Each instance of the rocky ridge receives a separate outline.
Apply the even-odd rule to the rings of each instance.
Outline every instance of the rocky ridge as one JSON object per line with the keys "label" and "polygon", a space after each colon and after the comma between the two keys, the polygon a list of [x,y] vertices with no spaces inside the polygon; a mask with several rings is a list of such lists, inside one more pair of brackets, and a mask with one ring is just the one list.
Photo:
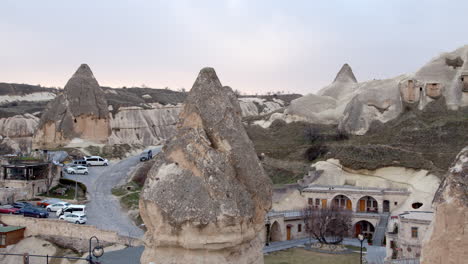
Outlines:
{"label": "rocky ridge", "polygon": [[[270,118],[281,119],[287,122],[300,121],[321,124],[338,124],[341,130],[358,135],[366,134],[373,122],[385,123],[396,118],[406,110],[415,108],[422,110],[430,103],[445,98],[447,109],[454,110],[468,106],[468,94],[465,89],[468,85],[468,45],[451,52],[442,54],[432,60],[414,73],[401,75],[393,78],[382,80],[374,80],[358,83],[349,65],[345,64],[337,75],[332,84],[323,88],[316,94],[310,94],[292,101],[290,105],[282,115],[278,114]],[[258,121],[257,124],[267,127],[271,122]]]}
{"label": "rocky ridge", "polygon": [[[84,148],[88,146],[115,145],[123,146],[127,149],[139,149],[146,146],[159,145],[174,135],[177,121],[188,93],[184,91],[174,91],[167,89],[139,88],[120,88],[100,87],[89,66],[83,64],[69,81],[64,90],[31,85],[0,83],[0,122],[2,126],[0,130],[0,144],[4,153],[28,153],[32,148],[33,136],[35,147],[54,148],[61,147]],[[253,117],[269,113],[283,108],[288,105],[292,98],[297,98],[298,95],[272,95],[270,96],[243,96],[239,100],[243,116]]]}
{"label": "rocky ridge", "polygon": [[253,146],[244,129],[241,119],[241,108],[231,88],[222,86],[213,68],[203,68],[188,96],[178,123],[175,137],[164,147],[163,154],[149,173],[140,200],[140,213],[148,230],[145,237],[146,247],[141,259],[142,263],[154,262],[162,263],[263,263],[263,242],[260,234],[264,227],[264,217],[271,205],[271,181],[266,175],[255,153]]}

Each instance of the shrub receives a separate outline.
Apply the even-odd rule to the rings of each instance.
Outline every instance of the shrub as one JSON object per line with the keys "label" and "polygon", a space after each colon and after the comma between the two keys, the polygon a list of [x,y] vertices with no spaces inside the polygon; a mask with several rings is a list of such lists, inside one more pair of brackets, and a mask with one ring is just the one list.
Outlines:
{"label": "shrub", "polygon": [[[74,186],[76,181],[69,179],[63,179],[63,178],[59,180],[59,182],[60,184]],[[83,183],[79,182],[77,182],[80,189],[82,189],[85,194],[87,192],[87,188]]]}
{"label": "shrub", "polygon": [[322,145],[315,145],[311,147],[310,147],[306,150],[304,155],[307,160],[309,161],[313,161],[323,156],[328,152],[328,148],[326,146]]}

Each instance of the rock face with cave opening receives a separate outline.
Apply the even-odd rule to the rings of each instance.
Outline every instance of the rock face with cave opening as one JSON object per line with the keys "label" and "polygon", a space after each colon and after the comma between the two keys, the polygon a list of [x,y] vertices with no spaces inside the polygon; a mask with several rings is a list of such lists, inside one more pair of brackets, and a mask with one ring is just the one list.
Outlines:
{"label": "rock face with cave opening", "polygon": [[176,135],[165,147],[162,155],[149,173],[140,200],[140,213],[148,229],[145,239],[146,247],[141,259],[141,263],[153,262],[158,264],[179,263],[263,263],[263,240],[264,217],[271,206],[272,186],[257,157],[252,144],[245,131],[241,121],[241,108],[231,88],[222,86],[213,68],[203,68],[199,74],[188,96],[177,127]]}
{"label": "rock face with cave opening", "polygon": [[37,147],[55,147],[66,144],[73,138],[78,138],[99,143],[105,143],[110,133],[108,105],[103,92],[88,65],[82,64],[68,82],[64,88],[63,93],[59,94],[54,100],[49,103],[41,118],[37,132],[34,137],[34,145]]}

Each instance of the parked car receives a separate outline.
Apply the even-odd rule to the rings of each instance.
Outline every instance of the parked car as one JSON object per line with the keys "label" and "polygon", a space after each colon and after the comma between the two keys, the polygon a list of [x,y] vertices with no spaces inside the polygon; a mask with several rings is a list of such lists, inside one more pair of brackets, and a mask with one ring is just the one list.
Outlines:
{"label": "parked car", "polygon": [[78,166],[74,167],[70,167],[66,169],[66,172],[70,174],[82,174],[87,175],[88,173],[88,168],[83,166]]}
{"label": "parked car", "polygon": [[16,202],[12,204],[13,207],[21,209],[21,208],[28,207],[34,207],[33,205],[27,202]]}
{"label": "parked car", "polygon": [[148,150],[143,152],[140,154],[140,161],[146,161],[152,159],[152,150]]}
{"label": "parked car", "polygon": [[49,214],[48,212],[37,208],[31,207],[24,207],[18,211],[19,214],[23,214],[25,217],[29,216],[31,217],[42,218],[46,218],[50,215]]}
{"label": "parked car", "polygon": [[51,204],[56,203],[63,202],[62,200],[53,198],[49,198],[51,199],[45,199],[37,202],[36,205],[40,207],[44,207],[44,208]]}
{"label": "parked car", "polygon": [[71,205],[70,203],[64,202],[59,202],[57,203],[48,205],[46,208],[47,211],[49,212],[53,211],[54,212],[59,211],[57,210],[62,209]]}
{"label": "parked car", "polygon": [[68,167],[73,167],[74,165],[77,166],[88,166],[88,162],[87,164],[86,160],[82,159],[84,160],[75,160],[74,159],[73,164],[68,165]]}
{"label": "parked car", "polygon": [[88,166],[108,166],[109,163],[108,160],[103,158],[99,156],[85,156],[84,159],[87,162]]}
{"label": "parked car", "polygon": [[3,205],[5,206],[0,206],[0,213],[7,214],[17,214],[20,209],[18,208],[16,208],[11,205]]}
{"label": "parked car", "polygon": [[59,216],[69,213],[71,213],[81,215],[85,215],[86,213],[86,206],[84,205],[69,205],[69,206],[59,209],[56,211],[56,215]]}
{"label": "parked car", "polygon": [[68,213],[68,214],[63,215],[59,217],[60,220],[64,220],[68,222],[79,224],[84,224],[87,222],[87,218],[86,215],[81,215],[72,213]]}

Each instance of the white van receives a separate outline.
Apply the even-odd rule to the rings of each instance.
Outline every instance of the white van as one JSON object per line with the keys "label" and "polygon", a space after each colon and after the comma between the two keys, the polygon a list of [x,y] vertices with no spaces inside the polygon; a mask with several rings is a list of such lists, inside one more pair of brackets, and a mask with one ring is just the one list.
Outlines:
{"label": "white van", "polygon": [[108,160],[103,158],[99,156],[85,156],[84,159],[86,162],[88,166],[108,166]]}
{"label": "white van", "polygon": [[70,205],[64,208],[61,208],[57,210],[56,215],[59,216],[66,214],[71,213],[79,215],[86,215],[86,206],[84,205]]}

